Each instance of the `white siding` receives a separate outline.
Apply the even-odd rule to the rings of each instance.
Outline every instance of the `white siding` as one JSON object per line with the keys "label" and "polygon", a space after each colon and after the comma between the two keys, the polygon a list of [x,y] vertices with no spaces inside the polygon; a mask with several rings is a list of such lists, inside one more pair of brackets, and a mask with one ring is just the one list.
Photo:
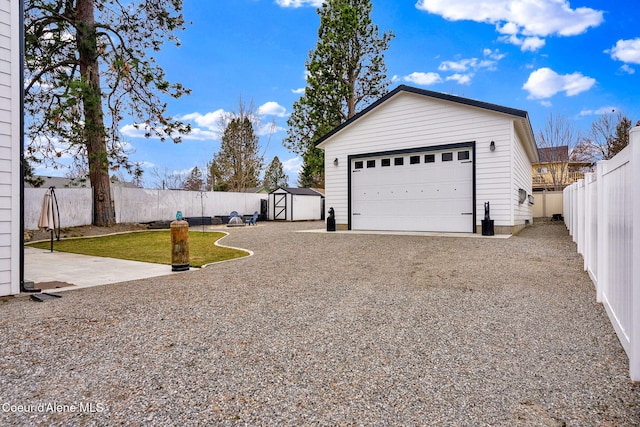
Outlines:
{"label": "white siding", "polygon": [[20,257],[20,185],[19,178],[20,140],[20,114],[19,107],[20,87],[19,64],[19,6],[18,1],[0,0],[0,176],[0,295],[9,295],[19,293],[20,285],[19,281]]}
{"label": "white siding", "polygon": [[[503,114],[406,92],[399,93],[325,141],[321,146],[325,151],[325,170],[326,210],[334,206],[337,224],[348,224],[348,155],[469,142],[476,142],[476,166],[477,226],[484,215],[484,202],[491,201],[491,216],[496,225],[513,225],[511,210],[510,190],[513,123],[513,117]],[[493,139],[496,149],[493,153],[488,147]],[[339,166],[333,165],[337,157]]]}
{"label": "white siding", "polygon": [[528,220],[531,224],[533,220],[533,206],[529,204],[528,199],[522,204],[519,201],[519,189],[524,189],[528,195],[532,195],[532,168],[531,163],[524,150],[521,140],[516,132],[514,132],[513,151],[512,159],[513,163],[512,171],[513,171],[512,203],[513,209],[513,225],[524,225]]}

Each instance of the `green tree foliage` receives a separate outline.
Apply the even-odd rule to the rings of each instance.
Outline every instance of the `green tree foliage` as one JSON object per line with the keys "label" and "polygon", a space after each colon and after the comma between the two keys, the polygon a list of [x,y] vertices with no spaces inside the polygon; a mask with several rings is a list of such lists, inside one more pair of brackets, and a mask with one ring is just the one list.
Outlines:
{"label": "green tree foliage", "polygon": [[202,190],[204,185],[204,181],[203,174],[196,165],[191,171],[189,175],[186,179],[184,183],[184,190],[191,191],[198,191]]}
{"label": "green tree foliage", "polygon": [[157,0],[153,2],[138,0],[119,2],[115,0],[25,0],[25,109],[28,145],[25,155],[27,161],[44,163],[57,168],[61,157],[70,157],[88,170],[91,184],[94,189],[94,224],[105,227],[116,221],[111,206],[109,172],[123,168],[139,178],[142,169],[129,162],[126,147],[119,134],[119,125],[125,115],[141,124],[147,136],[155,135],[180,142],[180,135],[189,131],[189,127],[167,116],[164,96],[179,97],[189,92],[182,85],[169,83],[165,78],[165,73],[150,54],[161,49],[165,41],[180,44],[173,32],[183,29],[182,0]]}
{"label": "green tree foliage", "polygon": [[259,182],[259,177],[263,164],[263,159],[259,152],[259,139],[256,135],[254,129],[259,120],[252,107],[246,110],[241,100],[239,112],[230,114],[224,119],[227,123],[222,137],[220,151],[215,154],[210,169],[211,176],[214,184],[212,188],[216,191],[241,191],[247,188],[256,187]]}
{"label": "green tree foliage", "polygon": [[378,27],[373,24],[371,17],[372,6],[370,0],[327,0],[318,10],[320,21],[316,48],[310,52],[306,62],[307,76],[307,84],[304,95],[294,103],[292,113],[288,121],[288,134],[283,143],[285,147],[303,158],[304,163],[299,184],[308,187],[313,186],[324,187],[324,165],[323,152],[315,148],[315,142],[335,127],[352,117],[373,101],[387,93],[389,82],[386,75],[386,66],[384,62],[384,55],[394,34],[390,31],[379,35]]}
{"label": "green tree foliage", "polygon": [[274,190],[281,187],[283,188],[288,186],[288,176],[284,173],[283,165],[277,156],[276,156],[268,166],[265,172],[263,181],[263,185],[270,191]]}

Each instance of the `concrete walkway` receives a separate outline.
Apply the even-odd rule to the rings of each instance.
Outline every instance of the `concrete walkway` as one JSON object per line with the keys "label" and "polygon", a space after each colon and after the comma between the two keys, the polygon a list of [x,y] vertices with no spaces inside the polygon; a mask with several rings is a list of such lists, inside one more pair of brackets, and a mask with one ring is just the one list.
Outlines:
{"label": "concrete walkway", "polygon": [[43,250],[30,247],[24,247],[25,282],[34,282],[34,287],[49,290],[55,288],[56,292],[96,286],[180,273],[181,272],[172,272],[170,265],[131,261],[111,258],[90,256],[63,252]]}

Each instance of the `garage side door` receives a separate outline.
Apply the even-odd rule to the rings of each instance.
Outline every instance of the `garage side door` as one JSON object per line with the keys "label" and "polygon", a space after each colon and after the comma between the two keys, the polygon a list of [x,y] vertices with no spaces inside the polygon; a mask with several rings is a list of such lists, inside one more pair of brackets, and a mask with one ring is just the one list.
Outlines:
{"label": "garage side door", "polygon": [[351,228],[356,230],[438,231],[443,232],[472,232],[474,227],[473,208],[473,163],[471,147],[433,151],[415,152],[402,154],[351,159]]}

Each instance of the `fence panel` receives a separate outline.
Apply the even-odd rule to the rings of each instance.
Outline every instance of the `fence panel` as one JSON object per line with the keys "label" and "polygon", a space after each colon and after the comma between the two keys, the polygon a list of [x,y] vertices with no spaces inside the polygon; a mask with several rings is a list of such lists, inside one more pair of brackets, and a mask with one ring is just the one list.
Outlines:
{"label": "fence panel", "polygon": [[[147,189],[112,186],[112,192],[117,223],[140,222],[149,222],[159,220],[174,220],[177,211],[181,211],[185,217],[194,216],[226,216],[233,210],[241,214],[251,215],[256,211],[260,212],[260,201],[267,198],[267,194],[223,192],[207,192]],[[60,208],[60,218],[62,228],[92,224],[92,190],[88,188],[63,188],[55,190]],[[41,188],[25,188],[24,207],[25,229],[32,230],[37,228],[43,197],[47,189]]]}
{"label": "fence panel", "polygon": [[584,267],[595,284],[597,301],[602,302],[619,339],[629,358],[630,376],[633,381],[640,381],[640,262],[632,262],[640,259],[640,184],[640,126],[630,132],[630,145],[611,159],[597,163],[597,174],[588,174],[583,182],[578,182],[564,189],[565,222],[584,259]]}

